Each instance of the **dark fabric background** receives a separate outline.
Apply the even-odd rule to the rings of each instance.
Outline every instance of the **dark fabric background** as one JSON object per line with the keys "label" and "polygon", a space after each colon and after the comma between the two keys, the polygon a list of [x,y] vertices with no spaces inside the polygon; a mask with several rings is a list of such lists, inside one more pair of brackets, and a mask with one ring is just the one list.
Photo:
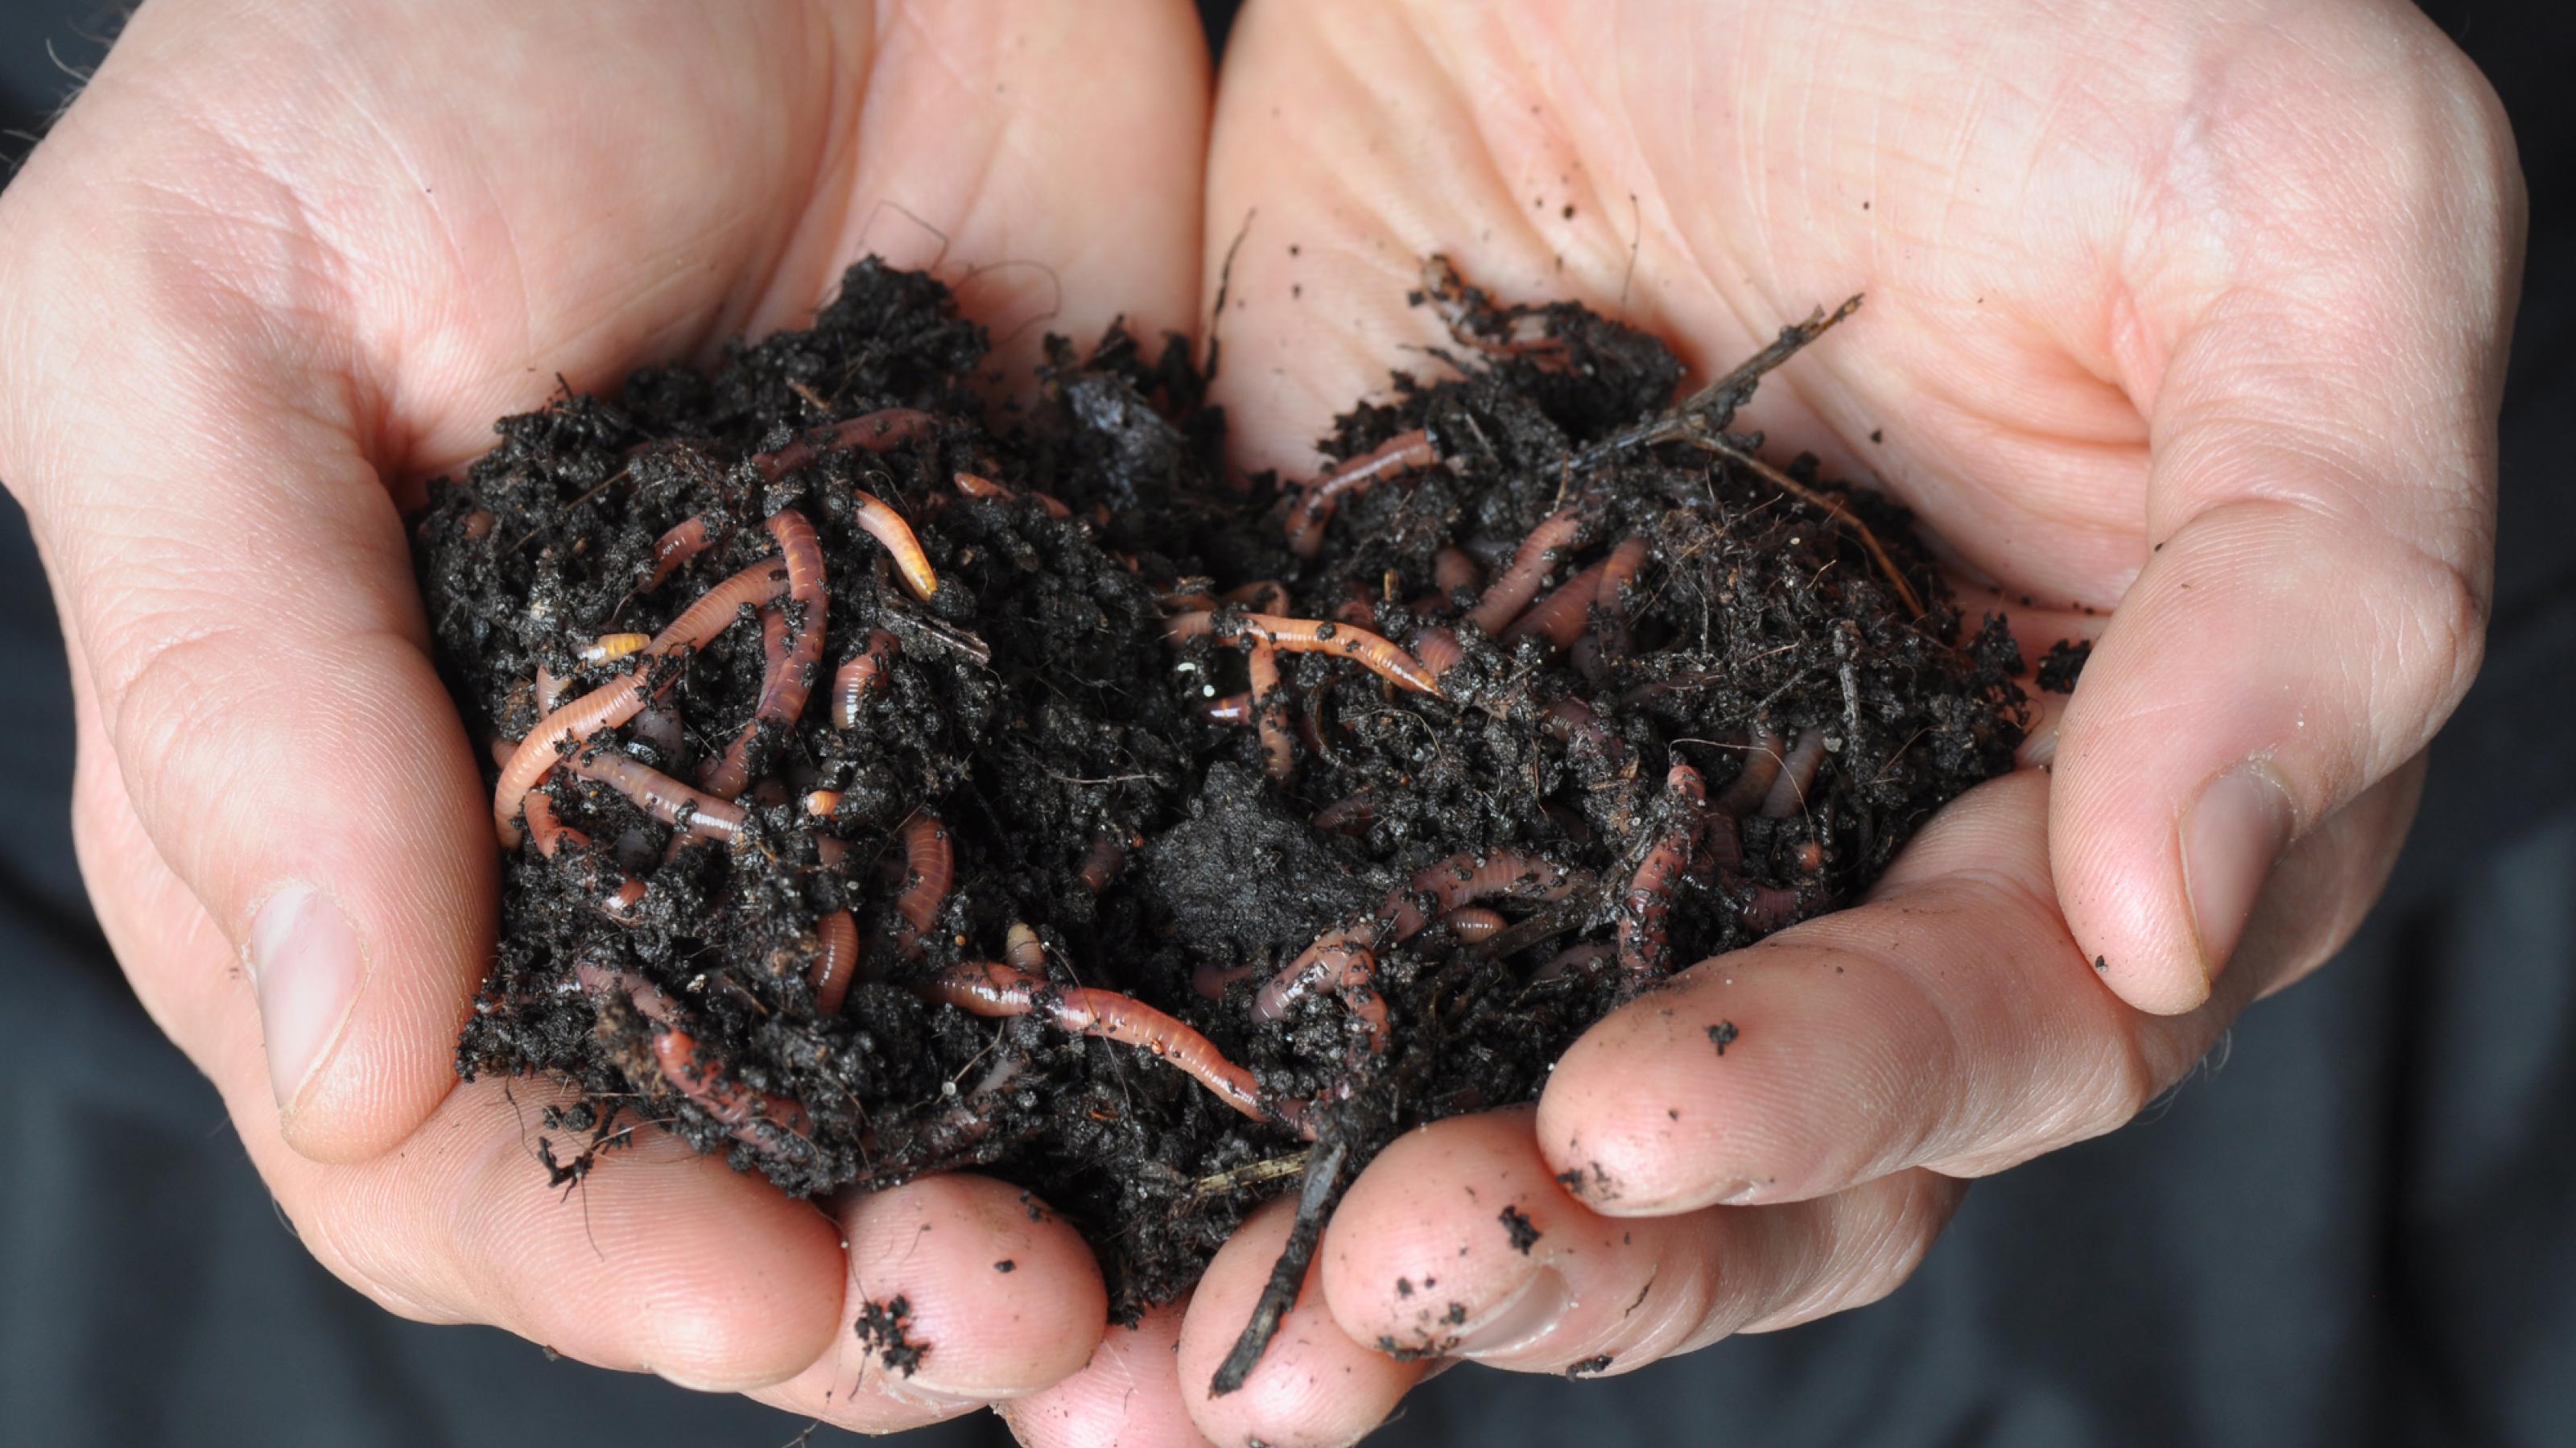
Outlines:
{"label": "dark fabric background", "polygon": [[[2576,66],[2576,18],[2562,5],[2514,10],[2448,0],[2430,8],[2492,75],[2514,116],[2533,198],[2529,276],[2504,427],[2500,576],[2488,669],[2437,749],[2425,811],[2386,900],[2340,963],[2246,1018],[2221,1056],[2135,1126],[1980,1185],[1916,1280],[1883,1305],[1773,1337],[1742,1339],[1614,1381],[1579,1384],[1460,1370],[1418,1393],[1384,1441],[1481,1444],[2016,1445],[2576,1444],[2576,754],[2563,713],[2576,694],[2576,495],[2568,485],[2564,431],[2576,414],[2576,289],[2570,285],[2576,122],[2563,90]],[[66,815],[71,746],[62,654],[22,520],[0,504],[0,756],[20,761],[0,785],[0,953],[18,1031],[0,1065],[0,1440],[33,1445],[779,1444],[801,1426],[767,1410],[562,1362],[492,1330],[423,1328],[372,1309],[308,1260],[249,1168],[211,1091],[147,1022],[102,948],[71,861]],[[74,68],[95,60],[112,8],[89,0],[0,0],[0,125],[33,132],[68,87],[45,42]],[[944,1445],[1005,1442],[998,1424],[979,1418],[915,1439]],[[7,387],[78,387],[78,377],[11,377]]]}

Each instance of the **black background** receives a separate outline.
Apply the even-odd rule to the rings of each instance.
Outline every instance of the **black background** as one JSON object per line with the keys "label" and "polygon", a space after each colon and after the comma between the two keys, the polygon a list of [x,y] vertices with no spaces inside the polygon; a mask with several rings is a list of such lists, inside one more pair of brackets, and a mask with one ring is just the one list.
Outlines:
{"label": "black background", "polygon": [[[2427,8],[2491,75],[2513,117],[2532,198],[2530,259],[2504,422],[2499,575],[2487,671],[2439,743],[2423,814],[2386,899],[2339,963],[2245,1018],[2222,1055],[2131,1128],[1981,1184],[1914,1282],[1880,1306],[1772,1337],[1742,1339],[1620,1379],[1583,1385],[1460,1369],[1413,1396],[1387,1442],[1786,1445],[2576,1443],[2576,748],[2563,714],[2576,692],[2576,498],[2565,461],[2576,400],[2576,290],[2570,282],[2576,16],[2566,7],[2434,3]],[[70,856],[70,724],[60,643],[22,519],[0,503],[0,759],[0,960],[16,1019],[37,1022],[0,1055],[0,1441],[30,1444],[780,1444],[801,1426],[767,1409],[561,1362],[492,1329],[429,1328],[391,1318],[340,1286],[305,1255],[248,1166],[212,1091],[147,1022],[103,949]],[[116,9],[87,0],[0,0],[0,126],[35,133],[88,64]],[[998,1423],[978,1417],[912,1439],[940,1445],[1007,1442]],[[80,387],[77,375],[0,378],[11,388]],[[1209,5],[1219,44],[1230,5]]]}

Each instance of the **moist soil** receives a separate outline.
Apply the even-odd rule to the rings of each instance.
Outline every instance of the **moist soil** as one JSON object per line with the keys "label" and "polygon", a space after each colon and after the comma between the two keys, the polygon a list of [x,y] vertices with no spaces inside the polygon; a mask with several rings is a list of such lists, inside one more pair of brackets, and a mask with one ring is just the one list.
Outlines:
{"label": "moist soil", "polygon": [[[867,261],[853,267],[811,328],[732,348],[714,369],[641,371],[613,399],[569,394],[496,426],[500,442],[415,519],[415,558],[442,673],[473,736],[506,750],[536,727],[541,669],[574,700],[637,662],[582,657],[596,638],[657,630],[715,584],[779,552],[764,519],[793,508],[817,530],[829,585],[823,646],[800,717],[753,730],[740,828],[716,841],[567,766],[612,750],[692,786],[753,718],[769,667],[762,634],[808,623],[786,600],[649,667],[659,715],[567,743],[538,792],[570,834],[506,851],[498,955],[458,1049],[463,1074],[548,1077],[581,1102],[547,1112],[543,1162],[570,1185],[641,1130],[661,1128],[807,1196],[969,1167],[1019,1184],[1076,1224],[1098,1251],[1119,1317],[1182,1292],[1245,1212],[1272,1194],[1299,1194],[1305,1245],[1347,1178],[1401,1129],[1533,1098],[1579,1032],[1671,971],[1852,899],[1942,802],[2008,767],[2025,719],[2017,655],[1997,618],[1969,627],[1900,508],[1726,429],[1760,377],[1837,318],[1821,316],[1703,392],[1676,400],[1681,368],[1661,342],[1572,305],[1498,307],[1435,259],[1416,301],[1441,309],[1454,338],[1435,381],[1404,375],[1339,419],[1325,451],[1356,460],[1421,429],[1418,462],[1339,493],[1310,559],[1288,546],[1309,505],[1301,481],[1232,474],[1187,343],[1110,331],[1086,350],[1052,339],[1035,399],[996,409],[975,388],[988,340],[936,280]],[[1377,942],[1374,982],[1315,990],[1259,1021],[1259,986],[1324,935],[1425,903],[1425,871],[1508,853],[1546,863],[1459,914]],[[1258,1081],[1260,1121],[1144,1048],[1071,1032],[1044,1002],[1083,988],[1121,992],[1185,1022]],[[1533,605],[1567,587],[1572,644],[1469,618],[1535,527],[1571,514]],[[1276,654],[1265,729],[1223,706],[1248,688],[1247,609],[1224,596],[1260,579],[1284,586],[1262,612],[1336,623],[1326,648]],[[1045,946],[1038,1012],[986,1017],[934,997],[930,982],[1002,958],[1014,924]],[[1435,692],[1400,687],[1356,659],[1353,628],[1411,647],[1440,627],[1458,647]],[[920,599],[859,515],[862,490],[910,522],[938,584]],[[839,1010],[819,1010],[815,973],[833,911],[855,923],[860,958]],[[885,668],[846,725],[834,719],[832,674],[886,634]],[[954,859],[951,889],[925,888],[904,831],[935,819]],[[928,418],[882,451],[829,427],[896,407]],[[656,540],[700,516],[710,546],[654,585]],[[1575,579],[1635,539],[1633,578],[1607,592]],[[1803,742],[1817,766],[1802,791],[1762,785]],[[1213,625],[1176,642],[1171,620],[1197,611]],[[904,1350],[899,1305],[872,1329]],[[1649,880],[1659,842],[1688,846]]]}

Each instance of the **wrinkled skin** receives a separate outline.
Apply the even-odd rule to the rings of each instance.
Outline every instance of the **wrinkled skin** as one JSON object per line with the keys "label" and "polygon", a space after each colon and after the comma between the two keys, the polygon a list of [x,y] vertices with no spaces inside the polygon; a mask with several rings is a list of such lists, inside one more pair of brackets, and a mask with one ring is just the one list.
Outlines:
{"label": "wrinkled skin", "polygon": [[[2313,970],[2359,923],[2411,818],[2425,746],[2477,669],[2489,582],[2495,406],[2521,247],[2521,183],[2485,82],[2417,13],[2393,0],[2091,7],[2049,16],[1970,6],[1253,4],[1212,104],[1198,31],[1179,5],[1102,6],[1073,21],[1006,6],[629,6],[611,31],[577,7],[150,4],[0,209],[0,473],[30,510],[61,603],[79,704],[78,840],[100,916],[145,1005],[222,1090],[254,1161],[325,1265],[407,1316],[493,1322],[577,1356],[882,1430],[998,1403],[1030,1443],[1345,1443],[1381,1419],[1430,1365],[1375,1351],[1381,1337],[1536,1372],[1611,1355],[1609,1370],[1870,1302],[1904,1280],[1975,1177],[2118,1126],[2189,1068],[2244,1004]],[[1311,472],[1313,436],[1437,325],[1402,302],[1420,255],[1447,250],[1507,299],[1577,298],[1638,321],[1720,368],[1820,302],[1866,291],[1863,313],[1766,384],[1746,422],[1895,490],[1954,549],[1964,585],[2000,584],[2025,641],[2099,637],[2081,688],[2008,775],[1945,809],[1863,904],[1693,969],[1580,1041],[1535,1106],[1444,1122],[1399,1140],[1355,1184],[1272,1351],[1239,1394],[1204,1394],[1287,1227],[1275,1203],[1218,1255],[1194,1299],[1102,1337],[1100,1283],[1082,1244],[990,1182],[950,1177],[839,1205],[838,1222],[658,1140],[591,1177],[586,1212],[559,1208],[520,1145],[529,1085],[456,1084],[448,1052],[490,944],[494,859],[468,744],[429,667],[397,513],[407,488],[476,454],[492,418],[660,360],[796,321],[858,251],[939,267],[1001,334],[1033,318],[1082,337],[1121,310],[1144,328],[1191,327],[1228,241],[1257,208],[1222,329],[1239,461]],[[850,1336],[858,1301],[901,1294],[929,1355],[891,1382]],[[291,880],[339,904],[300,936],[253,924]],[[1508,1202],[1541,1233],[1524,1255],[1495,1221]]]}

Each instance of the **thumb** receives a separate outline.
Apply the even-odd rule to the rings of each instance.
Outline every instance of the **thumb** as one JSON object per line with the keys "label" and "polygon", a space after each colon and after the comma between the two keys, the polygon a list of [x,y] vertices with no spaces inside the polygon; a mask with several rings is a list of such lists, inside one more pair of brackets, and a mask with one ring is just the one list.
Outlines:
{"label": "thumb", "polygon": [[[2175,1013],[2197,1007],[2227,963],[2275,863],[2292,843],[2423,749],[2466,690],[2481,658],[2493,549],[2495,420],[2519,249],[2519,186],[2502,128],[2476,125],[2483,85],[2465,63],[2434,78],[2356,169],[2314,156],[2314,185],[2278,154],[2256,167],[2276,213],[2230,237],[2230,276],[2180,331],[2142,399],[2151,417],[2146,527],[2153,549],[2102,636],[2063,719],[2050,810],[2053,873],[2068,923],[2113,990],[2140,1009]],[[2260,153],[2265,127],[2255,123],[2235,143]]]}
{"label": "thumb", "polygon": [[[65,626],[109,750],[149,841],[236,949],[242,976],[235,1003],[256,1013],[285,1138],[308,1157],[339,1162],[374,1156],[410,1135],[454,1086],[453,1043],[492,948],[496,862],[464,733],[430,663],[400,519],[364,448],[352,369],[320,351],[292,349],[264,306],[175,267],[118,295],[115,311],[56,303],[41,326],[53,356],[105,359],[71,399],[17,409],[7,420],[9,480],[28,509],[51,568]],[[126,959],[138,993],[184,1047],[210,1038],[178,1005],[205,994],[169,977],[178,960]],[[4,349],[21,363],[32,328],[22,311]],[[121,888],[111,861],[89,883],[103,901]]]}

